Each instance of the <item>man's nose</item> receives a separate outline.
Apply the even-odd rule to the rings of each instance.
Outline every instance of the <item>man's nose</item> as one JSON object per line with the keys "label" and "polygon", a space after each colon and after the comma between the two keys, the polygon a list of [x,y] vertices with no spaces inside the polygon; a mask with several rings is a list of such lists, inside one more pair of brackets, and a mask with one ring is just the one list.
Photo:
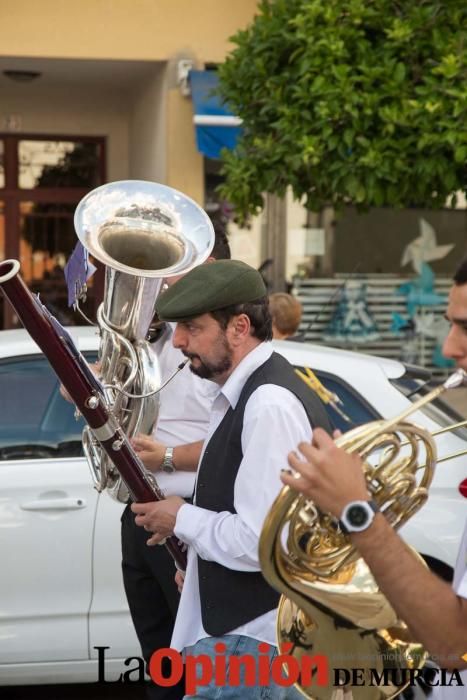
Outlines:
{"label": "man's nose", "polygon": [[182,349],[186,347],[186,343],[187,335],[185,331],[181,328],[179,324],[177,324],[174,331],[173,336],[172,342],[174,347],[178,349]]}
{"label": "man's nose", "polygon": [[443,343],[442,351],[443,355],[447,358],[454,359],[458,359],[462,354],[462,347],[460,341],[460,331],[454,323],[451,327],[449,332]]}

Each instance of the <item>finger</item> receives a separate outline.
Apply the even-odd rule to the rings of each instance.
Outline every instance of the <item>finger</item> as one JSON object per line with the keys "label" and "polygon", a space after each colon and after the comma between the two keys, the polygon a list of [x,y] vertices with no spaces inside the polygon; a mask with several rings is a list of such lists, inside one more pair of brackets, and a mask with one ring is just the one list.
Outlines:
{"label": "finger", "polygon": [[343,435],[342,431],[338,429],[335,429],[333,432],[333,439],[335,440]]}
{"label": "finger", "polygon": [[291,452],[288,456],[288,461],[289,465],[293,470],[298,471],[302,474],[302,470],[308,471],[311,465],[307,462],[304,462],[296,452]]}
{"label": "finger", "polygon": [[138,526],[142,527],[146,527],[148,524],[148,520],[146,516],[147,515],[137,515],[135,518],[135,524]]}
{"label": "finger", "polygon": [[149,452],[147,450],[136,447],[135,446],[135,451],[137,452],[139,457],[144,464],[146,460],[150,460],[153,455]]}
{"label": "finger", "polygon": [[181,592],[183,585],[184,580],[183,576],[180,575],[180,571],[179,573],[178,570],[175,576],[175,582],[177,586],[179,592]]}
{"label": "finger", "polygon": [[137,441],[149,447],[154,444],[154,440],[149,436],[141,433],[137,433],[134,437]]}
{"label": "finger", "polygon": [[146,449],[150,449],[152,442],[140,436],[134,436],[130,441],[132,445],[135,449],[141,449],[139,450]]}
{"label": "finger", "polygon": [[[323,455],[330,449],[335,449],[335,442],[325,433],[327,440],[326,446],[315,443],[313,439],[312,443],[306,442],[300,442],[297,447],[298,452],[302,454],[305,461],[316,463],[323,461]],[[319,434],[317,439],[320,439]]]}
{"label": "finger", "polygon": [[163,544],[167,538],[163,535],[156,533],[155,533],[147,540],[146,544],[149,546],[153,546]]}
{"label": "finger", "polygon": [[323,429],[318,427],[314,429],[313,428],[312,444],[317,447],[321,449],[327,448],[334,444],[334,439]]}
{"label": "finger", "polygon": [[[316,480],[316,476],[314,470],[307,465],[305,466],[309,467],[305,470],[300,466],[301,471],[297,471],[299,470],[294,468],[294,469],[290,471],[285,471],[281,473],[281,477],[283,482],[296,488],[296,483],[302,480],[300,483],[306,483],[308,484]],[[282,476],[287,477],[283,480]]]}
{"label": "finger", "polygon": [[71,403],[73,403],[73,400],[68,392],[65,387],[61,384],[60,383],[59,392],[60,390],[60,395],[67,401]]}
{"label": "finger", "polygon": [[309,461],[311,462],[315,460],[318,455],[319,457],[319,452],[316,447],[313,443],[305,442],[300,442],[297,447],[296,455],[303,461]]}
{"label": "finger", "polygon": [[175,580],[177,587],[179,593],[183,593],[182,592],[184,581],[183,577],[178,576],[178,578],[176,575]]}
{"label": "finger", "polygon": [[313,490],[309,480],[296,474],[291,474],[287,472],[283,472],[281,475],[281,479],[284,484],[290,487],[295,491],[302,493],[307,497],[312,498]]}
{"label": "finger", "polygon": [[144,514],[147,510],[147,504],[143,503],[132,503],[131,506],[131,511],[136,514]]}
{"label": "finger", "polygon": [[320,467],[323,460],[323,455],[314,447],[306,443],[304,443],[299,445],[301,456],[295,452],[290,452],[288,460],[290,466],[297,471],[306,476],[313,472],[315,469]]}
{"label": "finger", "polygon": [[310,447],[311,449],[312,443],[310,442],[302,441],[300,442],[299,442],[295,451],[297,454],[297,452],[301,452],[305,455]]}

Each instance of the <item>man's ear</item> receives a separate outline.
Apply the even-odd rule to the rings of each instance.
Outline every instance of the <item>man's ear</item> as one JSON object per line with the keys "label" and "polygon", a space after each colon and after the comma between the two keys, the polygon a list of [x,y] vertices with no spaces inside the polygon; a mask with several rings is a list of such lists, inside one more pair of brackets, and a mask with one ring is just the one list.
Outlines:
{"label": "man's ear", "polygon": [[240,315],[233,316],[230,321],[229,324],[230,333],[229,334],[231,342],[238,343],[242,342],[246,337],[249,337],[251,328],[251,323],[249,317],[245,314],[238,314]]}

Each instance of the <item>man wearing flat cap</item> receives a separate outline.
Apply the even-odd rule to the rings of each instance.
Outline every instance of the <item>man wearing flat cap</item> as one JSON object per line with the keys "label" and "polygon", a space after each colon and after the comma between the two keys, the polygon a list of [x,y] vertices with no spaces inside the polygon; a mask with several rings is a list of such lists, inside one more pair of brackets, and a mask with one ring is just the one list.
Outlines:
{"label": "man wearing flat cap", "polygon": [[[220,260],[194,269],[159,297],[156,311],[162,320],[177,322],[172,342],[190,361],[192,373],[217,384],[208,433],[199,465],[193,506],[175,495],[157,503],[132,505],[137,524],[154,533],[147,544],[156,544],[172,533],[188,545],[188,564],[171,646],[193,656],[204,654],[211,657],[247,654],[257,658],[268,653],[271,660],[277,653],[275,627],[279,595],[263,580],[258,559],[258,541],[264,520],[281,487],[280,472],[286,466],[288,453],[301,441],[310,441],[313,426],[320,426],[331,432],[331,427],[322,404],[297,376],[289,363],[273,351],[270,341],[272,335],[266,288],[259,273],[244,263],[232,260]],[[193,697],[261,698],[259,687],[219,688],[214,679]],[[274,700],[303,697],[296,689],[271,684],[268,697]]]}

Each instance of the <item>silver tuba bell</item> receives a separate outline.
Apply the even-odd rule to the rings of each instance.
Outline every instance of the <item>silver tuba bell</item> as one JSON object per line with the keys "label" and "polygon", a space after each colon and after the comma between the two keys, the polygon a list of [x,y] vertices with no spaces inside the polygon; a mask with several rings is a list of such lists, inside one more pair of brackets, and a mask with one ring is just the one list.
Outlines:
{"label": "silver tuba bell", "polygon": [[[208,215],[195,202],[178,191],[163,185],[145,181],[130,180],[109,183],[94,190],[82,199],[75,212],[75,229],[80,241],[90,254],[106,266],[104,299],[97,312],[97,319],[100,335],[99,359],[101,380],[105,388],[106,399],[128,438],[138,433],[151,434],[157,418],[159,405],[158,392],[161,382],[157,359],[146,339],[154,313],[155,302],[166,278],[183,274],[207,259],[214,244],[214,230]],[[117,501],[128,502],[129,493],[117,470],[94,438],[90,429],[86,427],[83,433],[83,446],[97,491],[107,490]]]}

